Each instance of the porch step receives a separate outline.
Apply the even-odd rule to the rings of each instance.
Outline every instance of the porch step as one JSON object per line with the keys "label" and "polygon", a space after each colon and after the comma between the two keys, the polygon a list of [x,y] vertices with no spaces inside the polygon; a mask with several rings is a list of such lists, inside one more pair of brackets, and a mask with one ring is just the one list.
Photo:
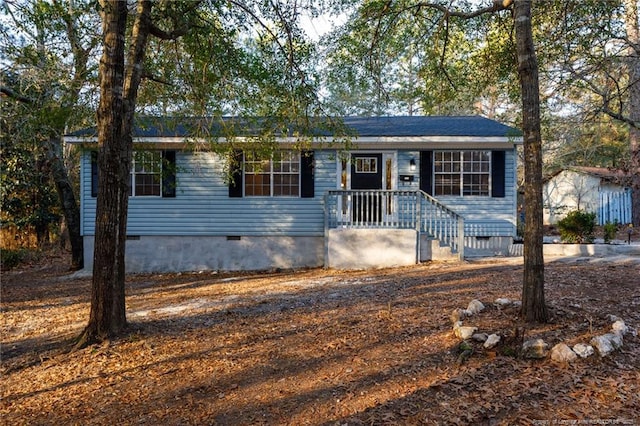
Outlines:
{"label": "porch step", "polygon": [[424,235],[420,237],[420,261],[441,261],[458,260],[458,254],[452,252],[451,247],[432,237],[424,236]]}

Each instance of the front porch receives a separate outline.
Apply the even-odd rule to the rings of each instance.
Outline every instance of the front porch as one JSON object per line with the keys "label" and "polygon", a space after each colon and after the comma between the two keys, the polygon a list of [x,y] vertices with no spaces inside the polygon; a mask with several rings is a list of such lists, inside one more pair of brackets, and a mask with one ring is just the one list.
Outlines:
{"label": "front porch", "polygon": [[420,190],[332,190],[325,193],[325,266],[345,269],[358,268],[383,267],[410,265],[429,260],[464,259],[464,218],[445,206],[437,200]]}

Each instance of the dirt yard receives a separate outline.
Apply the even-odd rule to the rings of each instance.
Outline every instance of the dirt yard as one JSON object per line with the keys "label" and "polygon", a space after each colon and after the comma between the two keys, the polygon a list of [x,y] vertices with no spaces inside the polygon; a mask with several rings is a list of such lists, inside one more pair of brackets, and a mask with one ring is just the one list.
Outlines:
{"label": "dirt yard", "polygon": [[[362,272],[344,272],[320,269],[269,274],[177,274],[128,276],[127,306],[131,332],[119,340],[69,353],[72,339],[80,333],[88,318],[90,279],[68,279],[63,257],[2,274],[1,337],[2,343],[0,416],[2,424],[190,425],[416,425],[640,424],[640,336],[625,334],[623,347],[605,358],[595,355],[566,365],[549,360],[528,360],[517,355],[522,340],[513,336],[518,327],[524,327],[525,339],[543,338],[551,347],[557,343],[588,343],[592,336],[609,332],[614,314],[635,329],[640,328],[640,267],[638,263],[557,262],[546,265],[546,294],[553,320],[545,325],[525,325],[518,322],[516,306],[498,307],[496,298],[520,299],[522,276],[521,260],[450,264],[431,263],[413,267]],[[503,339],[496,348],[488,350],[476,342],[468,359],[461,357],[460,341],[453,335],[450,314],[456,308],[465,308],[473,298],[482,301],[487,309],[464,321],[485,333],[499,333]]]}

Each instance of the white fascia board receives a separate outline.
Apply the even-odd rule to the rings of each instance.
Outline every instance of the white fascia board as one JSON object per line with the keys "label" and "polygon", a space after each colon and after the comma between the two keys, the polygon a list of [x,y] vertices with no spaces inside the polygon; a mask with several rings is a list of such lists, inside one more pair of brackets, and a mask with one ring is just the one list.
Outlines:
{"label": "white fascia board", "polygon": [[[166,144],[183,144],[187,142],[205,142],[205,140],[201,138],[195,139],[196,138],[174,137],[137,137],[132,139],[134,144],[143,143]],[[72,144],[94,144],[98,142],[98,140],[96,136],[88,137],[64,136],[64,142]]]}
{"label": "white fascia board", "polygon": [[89,138],[85,137],[69,136],[64,136],[63,139],[65,143],[76,144],[78,144],[97,143],[97,138],[93,137]]}
{"label": "white fascia board", "polygon": [[454,137],[435,136],[431,137],[374,137],[354,138],[352,141],[353,149],[449,149],[498,149],[513,148],[517,145],[522,144],[522,137]]}
{"label": "white fascia board", "polygon": [[[512,147],[523,143],[522,137],[483,137],[461,136],[457,137],[447,136],[412,136],[410,137],[352,137],[351,141],[354,149],[443,149],[456,147],[469,148],[499,148]],[[133,144],[154,144],[166,146],[176,146],[176,148],[189,144],[206,144],[211,143],[212,139],[202,138],[168,137],[138,137],[133,140]],[[335,140],[328,138],[314,138],[310,140],[311,146],[318,148],[328,147],[337,148],[341,143],[341,139]],[[64,136],[65,143],[76,144],[97,144],[97,136],[87,137]],[[280,145],[293,145],[305,142],[305,138],[288,137],[276,139]],[[233,143],[242,144],[254,138],[236,137]],[[226,139],[220,138],[218,143],[225,143]]]}
{"label": "white fascia board", "polygon": [[[446,148],[458,145],[466,147],[485,147],[489,146],[502,147],[510,147],[523,144],[523,139],[521,136],[507,137],[497,136],[491,137],[457,136],[405,136],[401,137],[354,137],[348,138],[353,145],[359,147],[393,149],[412,148],[439,147]],[[328,145],[337,146],[343,139],[334,140],[331,138],[314,138],[311,142],[314,147],[320,147]],[[290,138],[277,138],[278,142],[283,145],[299,143],[302,139]]]}
{"label": "white fascia board", "polygon": [[404,136],[402,137],[357,137],[353,139],[358,143],[385,144],[397,145],[416,144],[414,143],[425,144],[451,144],[458,143],[462,144],[477,143],[498,143],[521,144],[523,140],[521,136],[508,137],[500,136],[483,137],[477,136]]}

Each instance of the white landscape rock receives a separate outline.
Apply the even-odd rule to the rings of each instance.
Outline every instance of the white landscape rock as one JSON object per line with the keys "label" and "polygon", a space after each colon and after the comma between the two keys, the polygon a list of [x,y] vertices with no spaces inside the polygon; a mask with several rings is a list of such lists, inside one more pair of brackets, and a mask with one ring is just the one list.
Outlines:
{"label": "white landscape rock", "polygon": [[629,329],[626,325],[623,320],[616,320],[612,325],[612,331],[621,335],[623,335],[627,333]]}
{"label": "white landscape rock", "polygon": [[582,343],[579,343],[573,346],[573,350],[576,354],[582,358],[586,358],[594,354],[594,349],[591,345],[587,345]]}
{"label": "white landscape rock", "polygon": [[489,349],[495,347],[500,341],[500,336],[496,334],[492,334],[490,335],[489,335],[484,344],[484,348]]}
{"label": "white landscape rock", "polygon": [[475,332],[477,331],[477,327],[465,326],[463,326],[461,321],[459,321],[453,326],[455,336],[463,340],[466,340],[472,337]]}
{"label": "white landscape rock", "polygon": [[552,360],[556,362],[569,363],[575,361],[579,356],[568,346],[564,343],[559,343],[552,348],[550,356]]}
{"label": "white landscape rock", "polygon": [[456,323],[464,319],[466,315],[466,310],[455,308],[450,315],[450,320],[451,320],[454,327]]}
{"label": "white landscape rock", "polygon": [[622,346],[623,342],[621,335],[614,333],[608,333],[604,335],[596,336],[590,340],[590,344],[594,346],[602,357],[606,356],[615,350]]}
{"label": "white landscape rock", "polygon": [[480,312],[485,309],[485,306],[479,300],[475,299],[471,301],[470,301],[466,310],[466,311],[472,315]]}
{"label": "white landscape rock", "polygon": [[495,300],[495,304],[502,306],[510,305],[513,302],[508,298],[499,298]]}
{"label": "white landscape rock", "polygon": [[531,358],[536,359],[545,358],[548,353],[548,344],[541,339],[536,339],[532,340],[529,340],[523,343],[522,350],[522,354],[524,358]]}

